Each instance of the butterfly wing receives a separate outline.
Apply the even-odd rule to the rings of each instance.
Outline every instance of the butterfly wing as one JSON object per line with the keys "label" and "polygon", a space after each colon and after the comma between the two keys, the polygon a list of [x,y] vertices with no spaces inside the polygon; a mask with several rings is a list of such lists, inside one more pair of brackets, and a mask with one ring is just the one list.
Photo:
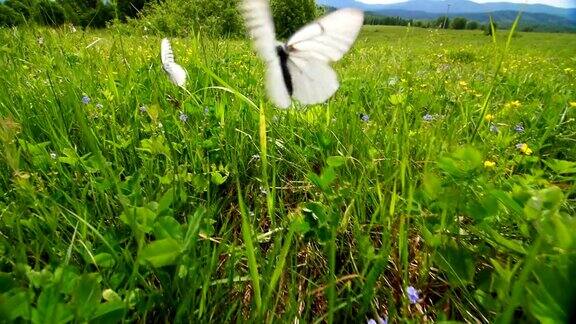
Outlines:
{"label": "butterfly wing", "polygon": [[165,65],[170,63],[174,63],[174,57],[170,42],[167,38],[163,38],[161,42],[161,61],[163,65]]}
{"label": "butterfly wing", "polygon": [[336,74],[329,64],[339,60],[348,52],[357,37],[363,22],[363,12],[355,9],[341,9],[305,26],[289,39],[286,45],[288,53],[288,70],[291,76],[293,85],[293,97],[303,104],[314,104],[324,102],[334,94],[339,87],[339,83]]}
{"label": "butterfly wing", "polygon": [[276,49],[276,38],[272,15],[268,0],[243,0],[240,7],[242,13],[244,17],[246,26],[250,36],[253,40],[254,46],[256,50],[263,60],[267,62],[277,60]]}
{"label": "butterfly wing", "polygon": [[250,36],[253,40],[254,46],[257,52],[266,63],[266,86],[268,94],[272,101],[279,107],[286,108],[291,105],[291,99],[285,84],[283,80],[283,76],[276,48],[276,43],[274,26],[268,0],[243,0],[240,7]]}
{"label": "butterfly wing", "polygon": [[290,38],[286,44],[290,56],[296,56],[308,58],[315,58],[322,61],[333,62],[340,60],[349,50],[356,39],[363,23],[364,15],[361,10],[347,8],[338,10],[319,19],[303,27]]}
{"label": "butterfly wing", "polygon": [[173,52],[169,40],[166,38],[164,38],[161,43],[161,60],[163,68],[168,75],[171,81],[175,84],[179,86],[184,86],[186,82],[186,72],[180,65],[175,62]]}
{"label": "butterfly wing", "polygon": [[306,105],[320,103],[325,101],[335,93],[339,87],[339,83],[335,71],[326,62],[313,58],[305,58],[293,57],[288,60],[287,64],[290,75],[293,81],[293,92],[292,96],[301,103]]}

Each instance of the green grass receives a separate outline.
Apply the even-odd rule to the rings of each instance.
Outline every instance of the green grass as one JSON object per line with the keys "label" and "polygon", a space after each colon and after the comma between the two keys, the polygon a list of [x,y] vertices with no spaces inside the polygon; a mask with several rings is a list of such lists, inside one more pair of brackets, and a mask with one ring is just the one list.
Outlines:
{"label": "green grass", "polygon": [[[475,31],[447,31],[386,27],[366,27],[351,53],[336,65],[342,88],[327,104],[284,111],[275,109],[266,98],[262,85],[263,67],[245,40],[173,39],[176,58],[190,73],[186,92],[172,85],[160,66],[158,37],[125,36],[116,30],[71,34],[68,30],[20,29],[0,31],[0,319],[45,323],[70,321],[113,322],[121,320],[143,322],[292,322],[363,322],[378,315],[394,321],[568,322],[576,296],[576,283],[571,279],[576,267],[576,106],[576,35],[519,33],[505,53],[507,34],[500,30],[495,41]],[[420,300],[411,305],[405,291],[409,285],[418,289]],[[524,142],[533,153],[524,155],[516,145]],[[91,98],[89,105],[82,104],[83,94]],[[185,123],[178,118],[182,112],[190,118]],[[369,114],[369,122],[362,121],[359,114]],[[514,130],[521,123],[524,132]]]}

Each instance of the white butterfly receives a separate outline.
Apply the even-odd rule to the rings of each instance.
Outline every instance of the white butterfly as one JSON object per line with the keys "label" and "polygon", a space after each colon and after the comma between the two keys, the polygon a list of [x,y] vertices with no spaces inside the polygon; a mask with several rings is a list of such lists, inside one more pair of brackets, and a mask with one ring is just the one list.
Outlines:
{"label": "white butterfly", "polygon": [[161,59],[163,66],[163,68],[168,75],[170,79],[175,85],[183,87],[186,82],[186,72],[179,64],[175,63],[173,52],[169,40],[165,37],[161,42]]}
{"label": "white butterfly", "polygon": [[267,90],[271,99],[278,107],[287,108],[291,105],[291,96],[303,104],[311,104],[322,103],[332,96],[339,87],[338,77],[329,64],[339,60],[347,53],[356,39],[364,20],[364,15],[362,11],[355,9],[341,9],[325,16],[303,27],[284,43],[277,42],[270,8],[268,0],[243,0],[241,8],[245,18],[247,27],[258,52],[267,65],[266,80]]}

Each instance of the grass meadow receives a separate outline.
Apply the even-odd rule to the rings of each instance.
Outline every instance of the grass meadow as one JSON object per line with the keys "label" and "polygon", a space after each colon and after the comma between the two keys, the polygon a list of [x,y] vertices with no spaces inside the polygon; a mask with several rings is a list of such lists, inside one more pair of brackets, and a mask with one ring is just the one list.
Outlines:
{"label": "grass meadow", "polygon": [[121,28],[87,32],[62,29],[2,29],[0,37],[0,322],[62,323],[67,322],[229,322],[358,323],[387,318],[389,323],[450,322],[502,323],[519,322],[567,323],[574,320],[576,251],[576,34],[519,33],[509,38],[508,31],[497,31],[495,38],[476,31],[454,31],[365,26],[353,50],[336,67],[342,87],[326,104],[282,111],[273,107],[265,96],[262,64],[245,40],[222,40],[199,37],[171,40],[177,61],[189,72],[186,90],[173,86],[161,68],[159,37],[124,33]]}

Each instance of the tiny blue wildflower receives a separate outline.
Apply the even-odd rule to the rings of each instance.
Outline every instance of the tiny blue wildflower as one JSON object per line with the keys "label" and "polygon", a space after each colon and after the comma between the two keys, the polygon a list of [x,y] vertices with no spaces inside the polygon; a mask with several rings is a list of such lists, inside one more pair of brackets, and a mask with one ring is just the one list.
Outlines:
{"label": "tiny blue wildflower", "polygon": [[427,122],[430,122],[434,120],[434,116],[431,116],[433,115],[427,113],[427,114],[423,116],[423,120]]}
{"label": "tiny blue wildflower", "polygon": [[371,119],[370,118],[368,114],[361,113],[363,114],[360,114],[360,117],[363,122],[367,122]]}
{"label": "tiny blue wildflower", "polygon": [[97,103],[95,107],[98,109],[102,109],[103,107],[104,106],[100,103],[98,103],[98,105]]}
{"label": "tiny blue wildflower", "polygon": [[521,124],[517,124],[515,127],[515,131],[519,133],[520,133],[525,131],[524,126]]}
{"label": "tiny blue wildflower", "polygon": [[495,124],[491,124],[490,127],[490,131],[497,134],[499,133],[499,129]]}
{"label": "tiny blue wildflower", "polygon": [[376,319],[369,319],[367,320],[367,324],[388,324],[388,319],[387,317],[385,318],[384,319],[378,316],[377,315]]}
{"label": "tiny blue wildflower", "polygon": [[141,106],[139,109],[140,112],[143,113],[147,112],[147,106]]}
{"label": "tiny blue wildflower", "polygon": [[82,97],[82,103],[86,105],[88,105],[89,104],[91,100],[88,96],[84,95]]}
{"label": "tiny blue wildflower", "polygon": [[413,286],[409,286],[406,292],[408,297],[411,304],[415,304],[417,303],[419,299],[419,295],[417,291]]}
{"label": "tiny blue wildflower", "polygon": [[205,107],[204,110],[204,114],[209,114],[209,110],[210,111],[208,107]]}
{"label": "tiny blue wildflower", "polygon": [[188,118],[188,116],[182,112],[181,112],[179,116],[180,121],[185,122],[187,122]]}

